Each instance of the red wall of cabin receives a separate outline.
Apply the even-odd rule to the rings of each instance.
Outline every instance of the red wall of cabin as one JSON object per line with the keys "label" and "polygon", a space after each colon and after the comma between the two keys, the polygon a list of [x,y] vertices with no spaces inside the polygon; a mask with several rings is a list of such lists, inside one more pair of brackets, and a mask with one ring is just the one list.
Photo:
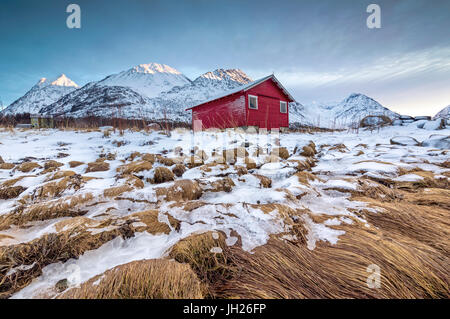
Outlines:
{"label": "red wall of cabin", "polygon": [[224,128],[244,126],[246,125],[245,116],[245,97],[243,93],[238,93],[240,94],[231,95],[218,100],[201,105],[192,109],[192,115],[193,125],[195,120],[201,120],[203,129],[215,127],[216,128]]}
{"label": "red wall of cabin", "polygon": [[[289,99],[279,87],[270,79],[245,92],[246,101],[245,106],[246,117],[248,126],[256,126],[269,129],[289,126],[289,106],[287,103],[287,113],[280,113],[280,100],[289,103]],[[258,110],[248,108],[248,95],[253,95],[258,97]]]}
{"label": "red wall of cabin", "polygon": [[[270,78],[247,91],[234,94],[196,107],[192,109],[192,120],[193,128],[196,120],[202,120],[202,129],[214,128],[226,128],[244,126],[257,126],[260,128],[266,128],[269,130],[273,128],[289,127],[289,98]],[[248,108],[248,95],[253,95],[258,97],[258,110]],[[287,113],[280,113],[280,101],[287,101]]]}

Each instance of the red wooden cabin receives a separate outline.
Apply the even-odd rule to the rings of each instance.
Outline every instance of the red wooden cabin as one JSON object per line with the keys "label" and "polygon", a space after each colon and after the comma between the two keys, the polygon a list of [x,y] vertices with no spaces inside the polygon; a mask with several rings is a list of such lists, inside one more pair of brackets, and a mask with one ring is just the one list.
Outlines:
{"label": "red wooden cabin", "polygon": [[[289,102],[295,101],[292,97],[276,78],[271,75],[245,85],[187,109],[192,111],[192,124],[195,130],[211,128],[227,128],[255,126],[259,128],[274,129],[287,128],[289,125]],[[201,120],[201,128],[198,126]]]}

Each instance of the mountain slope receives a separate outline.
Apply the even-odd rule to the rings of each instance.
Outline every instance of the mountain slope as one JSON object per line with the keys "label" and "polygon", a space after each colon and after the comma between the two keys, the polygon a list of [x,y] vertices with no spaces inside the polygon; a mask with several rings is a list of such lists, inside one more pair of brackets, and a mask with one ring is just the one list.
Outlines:
{"label": "mountain slope", "polygon": [[433,117],[434,120],[440,118],[450,119],[450,105],[446,107],[445,107],[440,111]]}
{"label": "mountain slope", "polygon": [[[207,99],[224,91],[230,90],[247,83],[252,80],[240,70],[233,69],[227,70],[220,69],[200,75],[195,81],[191,81],[172,68],[162,65],[150,64],[148,68],[141,66],[135,67],[141,69],[141,73],[128,70],[118,74],[122,76],[110,76],[98,82],[89,83],[82,88],[69,94],[42,110],[43,113],[57,115],[62,114],[73,117],[81,117],[91,115],[107,117],[113,117],[120,116],[130,118],[143,118],[156,120],[166,118],[175,121],[190,121],[190,112],[185,112],[186,108]],[[176,79],[165,86],[169,88],[166,92],[159,93],[157,97],[152,98],[142,93],[142,83],[157,83],[156,88],[152,89],[154,93],[163,87],[158,85],[163,82],[154,81],[158,79]],[[172,85],[180,82],[184,85]],[[115,83],[123,85],[112,85]],[[162,71],[162,75],[157,73]]]}
{"label": "mountain slope", "polygon": [[151,63],[149,64],[141,64],[130,69],[117,74],[111,75],[98,82],[99,85],[112,86],[121,86],[130,88],[136,92],[146,97],[151,98],[158,96],[161,92],[169,90],[175,86],[182,86],[191,82],[189,79],[177,70],[167,65],[155,63]]}
{"label": "mountain slope", "polygon": [[399,114],[394,112],[383,106],[373,99],[363,94],[355,93],[351,93],[347,98],[340,102],[331,104],[321,104],[299,105],[291,103],[290,106],[290,123],[296,124],[316,126],[330,128],[334,128],[347,127],[353,123],[358,123],[363,118],[369,115],[385,115],[392,119],[398,118]]}
{"label": "mountain slope", "polygon": [[185,109],[207,100],[225,91],[229,91],[252,81],[244,72],[238,69],[230,69],[226,70],[222,69],[218,69],[211,72],[208,72],[195,79],[192,83],[182,86],[177,86],[166,92],[162,92],[154,101],[162,108],[179,114],[189,120],[190,116],[190,112],[186,112]]}
{"label": "mountain slope", "polygon": [[63,74],[52,81],[45,78],[40,79],[38,83],[31,88],[24,96],[15,101],[4,110],[1,114],[8,115],[27,113],[39,113],[42,108],[56,101],[63,96],[73,91],[78,88],[78,85]]}

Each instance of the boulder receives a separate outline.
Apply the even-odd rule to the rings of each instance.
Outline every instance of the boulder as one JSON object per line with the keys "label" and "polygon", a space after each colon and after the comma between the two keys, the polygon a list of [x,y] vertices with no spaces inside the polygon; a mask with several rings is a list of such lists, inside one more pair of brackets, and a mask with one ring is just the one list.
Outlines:
{"label": "boulder", "polygon": [[428,121],[424,124],[423,128],[427,130],[437,130],[445,128],[445,123],[444,119],[437,119],[433,121]]}
{"label": "boulder", "polygon": [[423,120],[427,120],[427,121],[431,120],[431,116],[418,116],[414,117],[415,122],[416,121]]}
{"label": "boulder", "polygon": [[419,120],[408,124],[408,126],[420,128],[423,128],[426,122],[427,124],[428,120]]}
{"label": "boulder", "polygon": [[397,119],[393,121],[392,124],[394,126],[401,126],[403,122],[402,120],[398,119]]}
{"label": "boulder", "polygon": [[390,139],[390,144],[396,145],[407,146],[420,146],[420,142],[413,138],[408,136],[397,136]]}
{"label": "boulder", "polygon": [[448,136],[437,134],[433,134],[426,140],[422,141],[422,146],[440,149],[450,149],[450,136]]}
{"label": "boulder", "polygon": [[392,124],[392,120],[388,117],[383,115],[371,115],[367,116],[361,120],[360,125],[362,127],[378,127]]}

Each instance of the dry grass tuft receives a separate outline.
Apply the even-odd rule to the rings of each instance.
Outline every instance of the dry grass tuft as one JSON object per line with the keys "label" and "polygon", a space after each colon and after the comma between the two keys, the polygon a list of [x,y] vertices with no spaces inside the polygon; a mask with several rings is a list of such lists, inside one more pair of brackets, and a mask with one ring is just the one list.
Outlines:
{"label": "dry grass tuft", "polygon": [[123,175],[135,174],[136,173],[146,170],[150,170],[152,167],[152,163],[144,160],[141,161],[133,162],[126,164],[119,166],[116,171]]}
{"label": "dry grass tuft", "polygon": [[[130,216],[133,218],[137,218],[141,222],[147,225],[147,227],[142,227],[146,229],[140,229],[140,227],[137,227],[136,230],[140,231],[144,230],[154,235],[163,233],[165,234],[169,234],[171,230],[168,224],[167,224],[158,220],[159,210],[147,210],[141,212],[135,213]],[[175,228],[177,227],[177,223],[172,224],[170,225]]]}
{"label": "dry grass tuft", "polygon": [[133,190],[133,189],[131,186],[127,185],[120,185],[122,186],[113,187],[105,189],[104,188],[103,195],[106,197],[115,197],[120,195],[126,192]]}
{"label": "dry grass tuft", "polygon": [[4,169],[6,170],[13,169],[15,166],[15,164],[9,163],[0,163],[0,169]]}
{"label": "dry grass tuft", "polygon": [[16,167],[16,169],[22,172],[27,173],[37,168],[41,168],[42,167],[38,164],[34,162],[25,162]]}
{"label": "dry grass tuft", "polygon": [[155,162],[156,158],[157,157],[153,154],[148,153],[144,154],[141,157],[142,160],[149,162],[153,164]]}
{"label": "dry grass tuft", "polygon": [[181,177],[184,173],[186,170],[186,169],[185,165],[181,164],[177,164],[172,168],[172,172],[178,177]]}
{"label": "dry grass tuft", "polygon": [[[14,293],[31,283],[32,280],[42,274],[42,268],[52,263],[60,262],[64,262],[72,258],[77,258],[87,251],[96,249],[105,243],[112,240],[118,236],[126,238],[133,235],[129,226],[124,225],[115,229],[94,234],[84,230],[83,227],[76,227],[68,231],[57,233],[46,234],[30,242],[21,244],[0,247],[0,298],[8,298]],[[25,270],[18,269],[10,275],[5,275],[12,269],[21,265],[33,265],[29,269]]]}
{"label": "dry grass tuft", "polygon": [[83,162],[79,161],[70,161],[69,164],[70,168],[74,168],[84,164]]}
{"label": "dry grass tuft", "polygon": [[176,180],[173,186],[166,188],[156,188],[155,190],[158,197],[163,196],[166,201],[178,201],[176,202],[182,201],[195,200],[200,198],[202,194],[202,189],[196,181],[188,180]]}
{"label": "dry grass tuft", "polygon": [[93,199],[93,195],[89,193],[84,194],[69,196],[55,200],[29,205],[25,205],[21,206],[9,214],[1,215],[0,218],[0,230],[8,228],[13,224],[19,226],[31,221],[46,220],[61,217],[71,216],[69,217],[84,215],[86,211],[81,210],[81,205],[86,203]]}
{"label": "dry grass tuft", "polygon": [[[220,286],[226,280],[232,278],[232,273],[237,270],[230,262],[228,253],[230,249],[225,242],[225,236],[220,232],[207,232],[202,234],[192,235],[180,241],[172,247],[169,256],[178,262],[189,264],[194,271],[203,283],[207,283],[210,296],[214,294],[212,286]],[[221,251],[221,253],[217,253],[213,251]]]}
{"label": "dry grass tuft", "polygon": [[288,152],[287,148],[283,147],[281,147],[273,150],[272,153],[273,154],[280,157],[281,158],[285,160],[289,158],[290,156],[289,152]]}
{"label": "dry grass tuft", "polygon": [[174,178],[174,174],[172,171],[165,167],[156,167],[154,173],[153,183],[162,183],[170,181],[173,181],[175,177]]}
{"label": "dry grass tuft", "polygon": [[71,289],[57,298],[84,299],[190,299],[188,298],[197,299],[204,298],[205,289],[189,265],[167,260],[140,260],[118,266],[106,272],[91,279],[77,288]]}
{"label": "dry grass tuft", "polygon": [[252,175],[256,177],[260,180],[260,186],[264,188],[270,188],[272,185],[272,180],[266,176],[255,174]]}
{"label": "dry grass tuft", "polygon": [[108,171],[110,167],[109,163],[102,161],[95,161],[97,162],[92,162],[88,163],[88,166],[85,172],[87,173],[92,172],[104,171]]}
{"label": "dry grass tuft", "polygon": [[44,169],[55,168],[57,168],[62,166],[65,164],[52,160],[48,160],[50,161],[46,161],[44,165]]}
{"label": "dry grass tuft", "polygon": [[304,146],[301,152],[300,153],[301,156],[309,157],[313,157],[315,154],[314,150],[309,146]]}
{"label": "dry grass tuft", "polygon": [[298,178],[299,182],[305,185],[309,185],[309,181],[321,180],[318,177],[311,173],[304,171],[300,171],[302,172],[298,172],[295,174]]}

